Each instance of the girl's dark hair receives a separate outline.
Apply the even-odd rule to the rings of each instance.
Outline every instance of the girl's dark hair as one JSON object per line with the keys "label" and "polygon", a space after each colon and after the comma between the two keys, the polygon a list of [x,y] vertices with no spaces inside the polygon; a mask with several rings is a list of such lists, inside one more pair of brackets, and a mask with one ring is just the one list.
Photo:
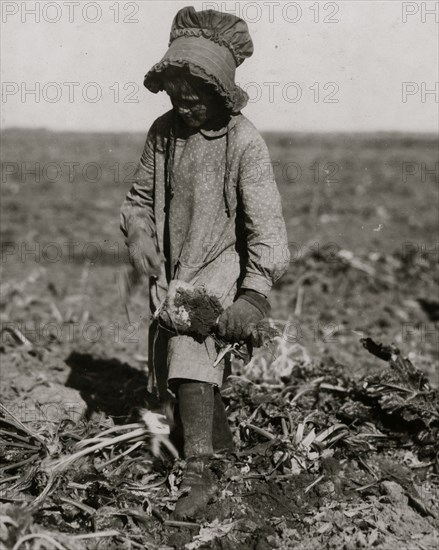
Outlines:
{"label": "girl's dark hair", "polygon": [[193,95],[203,97],[207,95],[213,98],[225,108],[225,100],[216,90],[212,85],[201,78],[192,75],[186,67],[170,67],[163,73],[162,80],[163,87],[169,96],[183,93],[186,95]]}

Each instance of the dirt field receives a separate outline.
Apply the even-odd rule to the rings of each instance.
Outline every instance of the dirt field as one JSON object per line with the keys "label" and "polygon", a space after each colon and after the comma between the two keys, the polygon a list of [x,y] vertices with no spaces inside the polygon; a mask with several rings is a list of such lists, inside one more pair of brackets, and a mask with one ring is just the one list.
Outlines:
{"label": "dirt field", "polygon": [[[224,392],[238,447],[236,455],[215,458],[221,493],[199,525],[169,525],[183,463],[174,464],[169,454],[154,456],[149,439],[129,451],[127,443],[85,456],[52,478],[52,462],[75,451],[78,441],[138,419],[138,407],[157,407],[155,397],[147,392],[147,348],[148,300],[145,288],[139,287],[129,306],[129,322],[120,296],[120,275],[128,266],[117,213],[143,145],[143,135],[78,134],[9,130],[2,135],[2,206],[1,401],[16,420],[3,410],[0,442],[1,500],[0,545],[11,548],[99,548],[344,549],[365,548],[421,550],[437,548],[439,519],[437,362],[439,334],[437,207],[437,145],[433,137],[412,135],[267,135],[288,227],[292,261],[289,270],[271,294],[273,318],[283,334],[246,367],[236,362],[235,373]],[[362,336],[387,345],[394,344],[429,380],[417,373],[404,376],[393,358],[382,360],[363,349]]]}

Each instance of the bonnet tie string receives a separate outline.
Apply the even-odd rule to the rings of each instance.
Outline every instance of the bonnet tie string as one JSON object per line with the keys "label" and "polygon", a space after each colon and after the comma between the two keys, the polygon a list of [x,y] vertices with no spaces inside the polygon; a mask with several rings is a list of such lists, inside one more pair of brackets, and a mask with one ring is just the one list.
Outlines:
{"label": "bonnet tie string", "polygon": [[224,185],[223,192],[224,196],[225,208],[228,218],[231,214],[230,210],[229,189],[230,168],[229,165],[229,130],[226,134],[226,143],[225,164]]}

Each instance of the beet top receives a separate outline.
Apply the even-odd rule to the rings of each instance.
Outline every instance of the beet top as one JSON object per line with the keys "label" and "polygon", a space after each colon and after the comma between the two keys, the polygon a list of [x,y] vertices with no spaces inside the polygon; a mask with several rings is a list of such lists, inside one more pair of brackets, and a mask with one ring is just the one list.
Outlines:
{"label": "beet top", "polygon": [[204,288],[195,288],[192,292],[184,289],[177,289],[174,301],[175,306],[179,308],[183,307],[188,314],[190,322],[190,332],[199,336],[207,336],[214,329],[217,320],[223,309],[217,297],[209,295]]}
{"label": "beet top", "polygon": [[186,334],[201,337],[205,337],[213,332],[218,318],[223,311],[223,307],[217,297],[209,294],[204,287],[195,287],[190,284],[175,280],[170,283],[166,300],[155,313],[155,317],[157,318],[170,329],[182,334]]}

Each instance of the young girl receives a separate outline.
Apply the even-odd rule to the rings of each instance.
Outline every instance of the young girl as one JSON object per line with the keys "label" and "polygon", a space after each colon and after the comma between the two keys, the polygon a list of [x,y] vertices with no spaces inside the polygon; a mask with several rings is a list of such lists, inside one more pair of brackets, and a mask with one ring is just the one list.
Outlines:
{"label": "young girl", "polygon": [[[273,284],[286,270],[289,259],[286,230],[281,211],[280,197],[273,176],[268,150],[258,131],[240,112],[248,100],[246,93],[235,84],[235,70],[254,50],[246,23],[237,17],[212,10],[196,12],[191,6],[178,11],[172,25],[169,49],[163,58],[146,75],[144,83],[151,92],[166,91],[174,107],[155,121],[149,132],[133,185],[121,209],[121,228],[126,237],[131,261],[137,271],[150,277],[151,304],[153,312],[164,300],[170,281],[178,280],[202,287],[219,298],[224,310],[218,321],[218,335],[231,342],[242,342],[250,339],[256,346],[261,344],[262,336],[257,326],[269,313],[268,295]],[[162,394],[168,387],[176,395],[183,431],[184,449],[187,465],[183,484],[190,492],[176,503],[175,517],[193,517],[203,510],[216,491],[208,460],[214,451],[233,448],[233,443],[219,389],[226,374],[225,361],[214,367],[217,352],[214,340],[208,337],[202,342],[186,335],[171,335],[153,323],[150,330],[150,356]]]}

